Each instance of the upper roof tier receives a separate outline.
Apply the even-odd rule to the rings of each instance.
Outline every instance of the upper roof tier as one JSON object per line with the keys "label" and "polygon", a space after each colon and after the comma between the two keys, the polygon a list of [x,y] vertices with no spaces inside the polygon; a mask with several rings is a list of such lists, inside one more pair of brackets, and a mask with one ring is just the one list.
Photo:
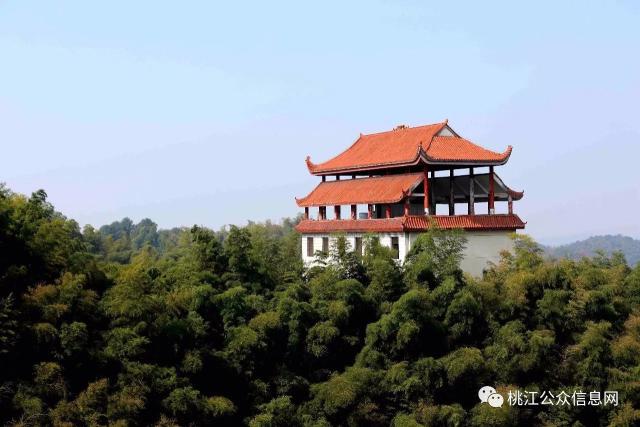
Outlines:
{"label": "upper roof tier", "polygon": [[390,131],[365,135],[361,135],[352,145],[340,154],[326,162],[315,164],[307,157],[306,162],[310,172],[316,175],[324,175],[344,173],[353,173],[365,171],[398,167],[412,166],[422,162],[429,164],[452,165],[473,165],[478,166],[501,165],[507,162],[512,150],[511,145],[502,153],[498,153],[479,146],[459,136],[446,122],[415,127],[399,126]]}

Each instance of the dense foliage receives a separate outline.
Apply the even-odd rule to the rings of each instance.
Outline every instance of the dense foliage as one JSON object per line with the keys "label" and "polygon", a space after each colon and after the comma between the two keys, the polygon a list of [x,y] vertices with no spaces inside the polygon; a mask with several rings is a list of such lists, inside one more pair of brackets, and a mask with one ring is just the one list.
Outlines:
{"label": "dense foliage", "polygon": [[[126,219],[98,229],[80,226],[54,210],[41,190],[28,198],[0,188],[0,422],[12,425],[124,425],[379,426],[634,425],[640,418],[640,267],[629,268],[620,254],[575,260],[545,261],[537,244],[525,237],[517,238],[515,254],[507,254],[478,281],[462,274],[458,267],[462,237],[435,231],[423,235],[412,249],[405,267],[398,266],[389,250],[370,239],[365,257],[355,256],[341,238],[322,265],[305,271],[299,257],[300,243],[291,221],[234,227],[218,233],[201,227],[160,231],[150,219],[136,224]],[[620,406],[492,408],[479,402],[477,392],[482,385],[539,390],[619,390]]]}

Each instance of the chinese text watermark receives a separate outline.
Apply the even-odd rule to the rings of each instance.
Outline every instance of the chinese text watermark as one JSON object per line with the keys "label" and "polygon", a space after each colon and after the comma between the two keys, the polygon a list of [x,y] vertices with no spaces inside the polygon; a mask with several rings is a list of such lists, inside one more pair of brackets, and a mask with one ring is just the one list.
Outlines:
{"label": "chinese text watermark", "polygon": [[[603,392],[597,391],[589,391],[575,390],[571,392],[563,391],[558,392],[544,391],[508,390],[506,403],[510,406],[614,406],[618,406],[619,402],[619,398],[618,391],[607,390]],[[495,387],[485,386],[479,389],[478,396],[481,402],[486,403],[495,408],[502,407],[505,401],[504,396],[496,391]]]}

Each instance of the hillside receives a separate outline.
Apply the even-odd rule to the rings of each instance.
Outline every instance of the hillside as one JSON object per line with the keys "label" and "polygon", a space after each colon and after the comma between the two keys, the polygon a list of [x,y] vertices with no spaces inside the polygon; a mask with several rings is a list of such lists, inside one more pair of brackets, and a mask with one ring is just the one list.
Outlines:
{"label": "hillside", "polygon": [[578,259],[585,256],[593,256],[599,251],[604,251],[607,255],[611,255],[614,251],[619,251],[623,253],[628,263],[633,266],[640,261],[640,240],[621,235],[604,235],[602,236],[595,236],[568,244],[553,247],[549,246],[544,248],[547,254],[554,258],[565,257],[573,259]]}

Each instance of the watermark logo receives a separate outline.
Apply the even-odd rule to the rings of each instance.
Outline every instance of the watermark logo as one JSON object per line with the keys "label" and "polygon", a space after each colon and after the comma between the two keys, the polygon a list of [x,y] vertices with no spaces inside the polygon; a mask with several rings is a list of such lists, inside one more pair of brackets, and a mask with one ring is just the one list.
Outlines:
{"label": "watermark logo", "polygon": [[496,408],[501,407],[504,403],[504,399],[502,395],[498,393],[494,387],[488,386],[484,386],[478,391],[478,396],[481,402],[487,403],[491,406]]}
{"label": "watermark logo", "polygon": [[[618,392],[609,390],[602,393],[598,391],[584,392],[581,390],[574,390],[571,394],[563,390],[557,393],[545,391],[509,390],[508,395],[507,402],[509,406],[538,406],[542,405],[557,406],[618,406],[619,403]],[[487,403],[492,407],[497,408],[502,407],[505,402],[505,398],[493,387],[489,386],[482,386],[478,392],[478,397],[482,403]]]}

